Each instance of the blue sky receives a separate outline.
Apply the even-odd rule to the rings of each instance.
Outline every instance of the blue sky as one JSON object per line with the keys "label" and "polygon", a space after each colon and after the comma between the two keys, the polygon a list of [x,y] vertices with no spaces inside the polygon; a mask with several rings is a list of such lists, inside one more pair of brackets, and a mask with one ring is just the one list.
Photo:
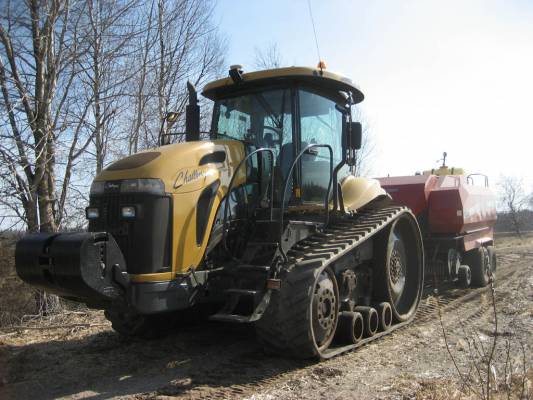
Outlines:
{"label": "blue sky", "polygon": [[[529,189],[533,189],[533,142],[530,138],[533,128],[533,0],[487,0],[439,1],[423,0],[383,1],[311,0],[321,55],[330,70],[344,74],[357,83],[366,96],[363,106],[377,150],[373,165],[374,175],[401,175],[436,166],[443,151],[448,151],[448,165],[465,167],[468,172],[483,172],[489,174],[494,184],[501,174],[523,176]],[[253,70],[255,47],[264,48],[276,42],[286,65],[316,66],[317,56],[306,0],[236,1],[219,0],[215,17],[228,42],[227,64],[242,64],[245,70]]]}

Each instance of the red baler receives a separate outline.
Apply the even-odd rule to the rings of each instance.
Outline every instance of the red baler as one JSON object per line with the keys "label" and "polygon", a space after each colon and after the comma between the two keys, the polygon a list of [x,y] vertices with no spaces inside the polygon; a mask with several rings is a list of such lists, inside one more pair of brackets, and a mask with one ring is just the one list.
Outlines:
{"label": "red baler", "polygon": [[[444,165],[436,170],[426,171],[421,175],[378,178],[382,186],[389,194],[395,203],[409,207],[417,217],[424,236],[427,280],[431,281],[433,277],[456,280],[463,286],[485,286],[494,274],[496,267],[496,260],[494,248],[493,228],[496,220],[495,196],[488,186],[488,179],[483,175],[477,174],[465,175],[461,169],[448,168]],[[478,183],[482,177],[482,184]]]}

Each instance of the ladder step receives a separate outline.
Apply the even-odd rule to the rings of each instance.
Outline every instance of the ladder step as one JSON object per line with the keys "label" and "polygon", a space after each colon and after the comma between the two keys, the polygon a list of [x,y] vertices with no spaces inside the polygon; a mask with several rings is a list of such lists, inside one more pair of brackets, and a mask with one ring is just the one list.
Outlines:
{"label": "ladder step", "polygon": [[209,317],[210,320],[222,322],[229,322],[246,323],[251,321],[251,316],[247,316],[235,314],[229,314],[219,313],[213,315]]}
{"label": "ladder step", "polygon": [[260,292],[258,290],[238,289],[228,289],[224,292],[228,294],[244,295],[251,296],[255,296],[255,295]]}
{"label": "ladder step", "polygon": [[266,273],[270,271],[270,266],[255,265],[251,265],[243,264],[245,265],[240,265],[236,267],[237,271],[248,272],[264,272]]}
{"label": "ladder step", "polygon": [[248,241],[247,244],[247,246],[268,246],[277,247],[279,244],[276,242],[260,242]]}

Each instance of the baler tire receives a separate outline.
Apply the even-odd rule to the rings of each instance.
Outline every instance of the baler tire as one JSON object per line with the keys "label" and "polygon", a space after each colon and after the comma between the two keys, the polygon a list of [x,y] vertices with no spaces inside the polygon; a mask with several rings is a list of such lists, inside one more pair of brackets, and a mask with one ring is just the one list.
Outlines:
{"label": "baler tire", "polygon": [[469,287],[470,287],[472,278],[471,275],[471,270],[469,266],[467,265],[462,265],[459,267],[458,274],[458,281],[457,281],[460,287],[465,289]]}
{"label": "baler tire", "polygon": [[[255,323],[256,332],[258,340],[267,354],[285,356],[289,355],[299,359],[320,358],[323,351],[328,348],[334,337],[338,321],[339,298],[338,289],[334,273],[329,267],[317,269],[296,267],[289,271],[279,291],[273,292],[269,306],[261,319]],[[327,297],[328,302],[333,300],[332,308],[327,315],[317,315],[317,302],[321,297]],[[319,287],[324,280],[331,280],[333,292],[322,296],[317,290],[324,290]],[[317,330],[324,321],[328,324],[323,340],[317,343]]]}
{"label": "baler tire", "polygon": [[490,245],[486,247],[488,252],[490,263],[490,268],[492,275],[493,279],[495,279],[496,278],[497,262],[495,247],[491,245]]}
{"label": "baler tire", "polygon": [[471,282],[472,286],[479,287],[484,287],[488,285],[489,281],[489,274],[490,262],[488,262],[489,257],[487,249],[483,246],[473,249],[465,253],[465,264],[469,265],[471,272],[472,278]]}

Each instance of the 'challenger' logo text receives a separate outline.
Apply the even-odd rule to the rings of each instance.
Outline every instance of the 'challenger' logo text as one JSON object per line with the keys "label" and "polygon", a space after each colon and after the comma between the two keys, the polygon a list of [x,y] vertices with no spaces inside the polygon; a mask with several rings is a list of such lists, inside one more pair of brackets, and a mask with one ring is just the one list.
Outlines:
{"label": "'challenger' logo text", "polygon": [[189,184],[203,178],[206,178],[209,172],[205,169],[184,169],[178,173],[178,175],[174,184],[174,189],[180,188],[181,186]]}

